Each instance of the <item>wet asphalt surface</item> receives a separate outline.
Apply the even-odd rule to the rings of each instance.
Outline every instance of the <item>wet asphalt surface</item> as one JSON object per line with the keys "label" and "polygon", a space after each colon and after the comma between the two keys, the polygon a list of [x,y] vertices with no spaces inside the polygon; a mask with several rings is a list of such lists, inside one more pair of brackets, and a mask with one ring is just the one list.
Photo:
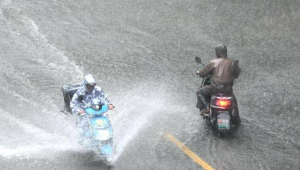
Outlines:
{"label": "wet asphalt surface", "polygon": [[[116,108],[110,114],[114,132],[116,154],[114,162],[114,169],[130,170],[137,169],[203,169],[179,150],[176,146],[162,135],[167,132],[173,135],[214,168],[223,170],[242,169],[289,169],[298,170],[300,166],[299,117],[300,72],[299,43],[300,2],[296,0],[290,1],[263,1],[255,0],[250,2],[230,0],[220,2],[216,0],[163,1],[114,0],[110,1],[40,1],[0,0],[0,8],[0,50],[1,64],[0,89],[2,96],[0,104],[1,117],[0,132],[0,161],[1,169],[90,169],[107,169],[106,165],[96,159],[92,152],[85,149],[77,143],[78,137],[75,130],[75,120],[73,116],[62,114],[63,100],[60,89],[62,85],[81,82],[84,74],[91,72]],[[195,71],[202,68],[193,61],[197,54],[205,64],[214,58],[214,47],[222,43],[228,46],[228,57],[239,60],[242,73],[235,82],[234,89],[239,105],[242,126],[230,136],[222,139],[208,127],[199,115],[195,107],[196,101],[195,93],[201,80],[196,76]]]}

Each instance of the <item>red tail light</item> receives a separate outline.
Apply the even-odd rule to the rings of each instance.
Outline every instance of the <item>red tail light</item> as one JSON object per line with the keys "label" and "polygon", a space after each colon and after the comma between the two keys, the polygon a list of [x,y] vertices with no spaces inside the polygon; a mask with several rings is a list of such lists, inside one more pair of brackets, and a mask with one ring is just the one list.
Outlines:
{"label": "red tail light", "polygon": [[223,99],[220,99],[216,100],[216,104],[215,102],[216,106],[224,107],[231,106],[231,100]]}

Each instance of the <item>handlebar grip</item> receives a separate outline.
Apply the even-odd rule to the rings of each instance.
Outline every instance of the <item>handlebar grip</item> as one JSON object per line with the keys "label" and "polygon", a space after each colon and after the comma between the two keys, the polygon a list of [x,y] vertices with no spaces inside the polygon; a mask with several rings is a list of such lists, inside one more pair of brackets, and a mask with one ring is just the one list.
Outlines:
{"label": "handlebar grip", "polygon": [[81,114],[79,112],[78,114],[79,116],[83,116],[87,114],[85,112]]}

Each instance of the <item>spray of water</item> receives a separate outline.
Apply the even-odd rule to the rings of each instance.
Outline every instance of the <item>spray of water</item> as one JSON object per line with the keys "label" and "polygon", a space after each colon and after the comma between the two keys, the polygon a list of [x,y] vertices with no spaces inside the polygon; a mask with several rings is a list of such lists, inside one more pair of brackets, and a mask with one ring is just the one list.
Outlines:
{"label": "spray of water", "polygon": [[[11,65],[11,76],[13,76],[16,70],[22,75],[15,77],[23,82],[28,82],[27,86],[33,89],[42,85],[47,87],[46,83],[40,81],[44,81],[45,77],[53,78],[55,80],[58,73],[60,74],[60,78],[69,77],[73,83],[81,80],[83,76],[82,68],[79,67],[53,45],[49,43],[45,36],[39,30],[39,28],[32,19],[22,14],[18,8],[11,6],[11,3],[6,3],[1,7],[2,15],[6,22],[5,26],[14,40],[15,45],[23,49],[31,50],[36,55],[25,55],[26,59],[22,60],[19,56],[4,60]],[[149,82],[140,87],[128,92],[121,93],[119,101],[115,101],[116,106],[123,109],[117,110],[118,114],[112,117],[114,132],[114,138],[116,153],[113,162],[117,161],[118,159],[129,145],[137,136],[140,131],[150,122],[152,118],[163,106],[165,99],[163,88],[155,87],[149,87]],[[77,145],[77,140],[76,135],[64,136],[63,133],[59,135],[49,132],[34,125],[35,122],[31,122],[27,120],[19,120],[12,116],[2,117],[16,123],[21,131],[34,138],[39,139],[29,144],[20,142],[16,147],[5,146],[0,144],[0,155],[8,157],[12,157],[16,156],[21,157],[52,156],[44,153],[50,150],[62,151],[71,150],[79,151],[83,149]],[[22,99],[28,103],[33,102],[32,107],[36,107],[36,111],[42,108],[40,99],[35,101],[29,100],[25,97],[7,86],[2,90],[9,91],[15,96]],[[62,123],[61,127],[66,129],[65,131],[75,132],[76,130],[57,113],[45,110],[45,114],[54,116]],[[49,108],[57,107],[49,96],[45,92],[41,101],[46,101]],[[57,124],[53,118],[49,123],[53,125]],[[39,93],[43,93],[41,90]]]}
{"label": "spray of water", "polygon": [[77,143],[77,136],[73,120],[66,120],[67,117],[56,111],[62,109],[57,106],[47,90],[51,86],[61,86],[62,80],[67,79],[72,82],[81,80],[83,76],[83,72],[81,68],[67,56],[47,40],[45,35],[40,32],[38,27],[32,19],[22,14],[21,10],[8,0],[1,3],[0,10],[1,26],[4,28],[6,36],[2,44],[4,49],[14,49],[9,47],[15,47],[15,51],[7,53],[4,50],[4,55],[9,55],[9,57],[1,57],[1,65],[4,66],[0,71],[6,76],[0,78],[2,97],[7,99],[1,100],[6,107],[0,109],[1,114],[0,117],[2,130],[0,133],[0,155],[7,158],[18,157],[23,158],[34,157],[52,157],[55,153],[72,150],[78,152],[87,151]]}
{"label": "spray of water", "polygon": [[55,153],[59,153],[63,151],[74,151],[83,153],[87,152],[87,150],[78,144],[70,142],[62,142],[53,144],[39,145],[31,145],[21,146],[11,149],[12,148],[7,148],[0,146],[0,155],[6,158],[33,158],[37,158],[52,157]]}
{"label": "spray of water", "polygon": [[146,116],[141,116],[135,119],[133,123],[132,121],[131,124],[134,126],[128,127],[124,132],[123,130],[124,135],[120,140],[118,144],[116,144],[116,153],[112,161],[113,162],[115,162],[123,152],[126,147],[130,141],[134,139],[134,138],[137,134],[148,121],[147,122],[147,117],[150,117],[151,113],[150,115],[148,112]]}
{"label": "spray of water", "polygon": [[164,105],[166,97],[162,92],[164,88],[162,87],[150,88],[148,85],[148,89],[153,89],[152,91],[150,90],[145,91],[145,85],[140,85],[142,86],[126,93],[126,95],[121,95],[120,101],[115,102],[121,104],[117,107],[123,109],[117,110],[116,116],[112,117],[114,132],[115,155],[112,161],[113,163],[116,162],[133,140],[138,137],[139,132],[148,125],[151,124],[151,119],[164,108]]}
{"label": "spray of water", "polygon": [[[12,144],[7,144],[6,143],[7,147],[0,143],[0,155],[7,158],[16,157],[25,158],[38,157],[42,157],[53,156],[48,153],[54,153],[62,151],[66,151],[70,150],[80,152],[86,151],[76,142],[76,137],[75,130],[71,131],[70,132],[70,136],[65,136],[61,134],[52,132],[52,133],[48,132],[43,129],[36,126],[32,124],[29,124],[13,116],[1,109],[0,108],[1,114],[1,120],[14,125],[13,127],[7,127],[4,130],[14,129],[14,134],[15,138],[14,140],[8,135],[6,134],[2,136],[2,139],[6,140],[11,140]],[[16,146],[15,141],[18,142]]]}

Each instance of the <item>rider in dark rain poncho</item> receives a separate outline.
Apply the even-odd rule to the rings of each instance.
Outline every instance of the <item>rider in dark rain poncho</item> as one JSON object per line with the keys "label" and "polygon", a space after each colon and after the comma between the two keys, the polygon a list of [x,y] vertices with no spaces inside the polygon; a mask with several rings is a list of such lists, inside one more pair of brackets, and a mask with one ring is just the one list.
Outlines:
{"label": "rider in dark rain poncho", "polygon": [[196,72],[203,78],[209,75],[211,75],[211,80],[210,78],[211,85],[205,86],[199,90],[197,92],[197,105],[196,107],[200,109],[200,114],[202,115],[207,111],[205,107],[207,102],[206,98],[217,93],[223,93],[234,96],[233,97],[234,103],[234,112],[236,116],[236,121],[234,121],[234,124],[240,125],[241,121],[239,116],[239,112],[237,102],[232,88],[234,83],[234,79],[238,78],[241,71],[240,67],[238,66],[238,62],[236,62],[231,59],[227,58],[227,47],[223,45],[222,45],[215,47],[216,55],[217,59],[211,61],[204,67],[202,71],[200,70]]}

